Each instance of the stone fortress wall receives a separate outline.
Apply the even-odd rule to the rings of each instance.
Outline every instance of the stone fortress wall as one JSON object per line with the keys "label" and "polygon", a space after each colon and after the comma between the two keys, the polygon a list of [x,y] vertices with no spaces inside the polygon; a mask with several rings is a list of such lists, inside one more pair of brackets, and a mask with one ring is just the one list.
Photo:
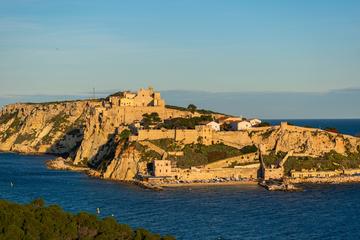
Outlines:
{"label": "stone fortress wall", "polygon": [[173,177],[178,180],[188,181],[192,181],[211,180],[221,178],[250,179],[256,179],[258,175],[258,168],[220,168],[216,169],[193,169],[183,170],[177,169],[171,173]]}

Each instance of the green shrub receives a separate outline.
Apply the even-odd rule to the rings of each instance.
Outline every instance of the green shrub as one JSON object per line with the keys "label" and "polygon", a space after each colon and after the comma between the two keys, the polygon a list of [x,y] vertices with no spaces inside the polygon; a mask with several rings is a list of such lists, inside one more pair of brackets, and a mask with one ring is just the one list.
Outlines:
{"label": "green shrub", "polygon": [[165,150],[166,151],[179,151],[181,150],[181,146],[173,139],[168,138],[164,138],[164,139],[153,140],[149,141],[151,142],[155,145]]}
{"label": "green shrub", "polygon": [[170,236],[162,236],[155,234],[143,229],[132,230],[128,225],[120,224],[113,218],[109,218],[99,219],[97,216],[83,212],[76,215],[65,212],[58,205],[45,206],[44,200],[38,199],[27,205],[21,205],[9,202],[4,200],[0,200],[0,239],[63,239],[89,239],[104,240],[117,239],[130,240],[139,239],[143,240],[147,239],[162,240],[173,240],[174,238]]}
{"label": "green shrub", "polygon": [[20,131],[21,128],[23,124],[23,120],[17,115],[15,115],[14,118],[13,122],[10,125],[8,129],[7,129],[3,135],[2,140],[4,141],[14,134]]}
{"label": "green shrub", "polygon": [[131,134],[131,131],[127,129],[124,129],[120,134],[120,138],[121,140],[125,140],[129,138]]}
{"label": "green shrub", "polygon": [[241,153],[244,154],[254,153],[258,151],[258,148],[254,145],[248,145],[250,146],[246,146],[241,149],[240,150]]}
{"label": "green shrub", "polygon": [[34,140],[36,134],[34,133],[30,133],[32,134],[24,134],[17,136],[17,138],[14,143],[15,144],[20,144],[26,141],[33,140]]}
{"label": "green shrub", "polygon": [[271,126],[271,124],[267,122],[262,122],[258,124],[254,127],[267,127]]}
{"label": "green shrub", "polygon": [[214,118],[210,115],[201,115],[203,116],[188,118],[180,118],[182,117],[176,118],[168,119],[164,122],[163,127],[167,129],[195,129],[196,124],[197,125],[200,125],[201,122],[210,121],[214,120],[212,119]]}
{"label": "green shrub", "polygon": [[261,134],[262,138],[264,138],[265,139],[270,137],[271,135],[275,130],[276,129],[271,128],[267,130]]}
{"label": "green shrub", "polygon": [[16,111],[12,113],[6,113],[0,116],[0,124],[5,124],[10,121],[10,120],[18,115],[18,111]]}

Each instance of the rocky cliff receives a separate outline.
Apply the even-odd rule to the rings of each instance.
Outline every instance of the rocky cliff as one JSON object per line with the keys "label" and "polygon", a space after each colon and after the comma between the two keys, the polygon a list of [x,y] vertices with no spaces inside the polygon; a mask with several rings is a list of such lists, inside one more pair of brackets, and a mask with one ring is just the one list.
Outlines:
{"label": "rocky cliff", "polygon": [[39,104],[14,104],[5,106],[0,113],[0,151],[12,151],[24,153],[46,153],[64,155],[68,156],[76,153],[77,149],[83,138],[85,117],[87,113],[88,108],[97,104],[97,101],[71,101],[67,102],[63,102]]}

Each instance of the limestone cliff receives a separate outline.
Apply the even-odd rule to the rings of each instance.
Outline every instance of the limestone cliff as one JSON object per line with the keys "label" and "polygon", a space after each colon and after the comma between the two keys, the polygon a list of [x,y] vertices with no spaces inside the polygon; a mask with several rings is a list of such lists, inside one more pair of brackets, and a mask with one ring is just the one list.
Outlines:
{"label": "limestone cliff", "polygon": [[84,130],[83,125],[86,113],[86,109],[91,105],[96,103],[92,101],[70,101],[66,102],[39,104],[14,104],[6,106],[0,111],[0,151],[12,151],[26,153],[41,153],[62,154],[69,155],[76,152],[78,146],[82,140]]}

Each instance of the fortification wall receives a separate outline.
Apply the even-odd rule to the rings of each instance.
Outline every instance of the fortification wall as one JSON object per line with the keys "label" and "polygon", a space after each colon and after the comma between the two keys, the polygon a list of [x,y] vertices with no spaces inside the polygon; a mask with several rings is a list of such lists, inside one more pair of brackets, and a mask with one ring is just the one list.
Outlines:
{"label": "fortification wall", "polygon": [[194,130],[190,129],[180,129],[159,130],[155,129],[145,130],[139,130],[138,133],[136,140],[140,141],[147,140],[154,140],[166,138],[170,138],[175,140],[176,141],[183,142],[183,144],[186,144],[197,143],[200,137],[203,143],[203,144],[208,145],[213,143],[213,136],[214,132],[209,128],[199,128]]}
{"label": "fortification wall", "polygon": [[221,160],[205,165],[205,168],[210,169],[219,168],[223,168],[228,167],[234,163],[237,164],[252,163],[256,161],[258,161],[258,153],[249,153],[251,154],[246,154],[229,158],[228,158]]}
{"label": "fortification wall", "polygon": [[182,143],[187,144],[196,143],[199,137],[200,137],[200,133],[198,131],[194,130],[176,130],[175,133],[175,141],[184,142]]}
{"label": "fortification wall", "polygon": [[154,140],[166,138],[175,139],[175,130],[139,130],[137,138],[138,141],[150,140]]}
{"label": "fortification wall", "polygon": [[213,135],[213,141],[217,143],[222,143],[231,145],[235,145],[239,147],[244,146],[251,145],[254,143],[253,142],[248,133],[245,129],[244,131],[235,131],[219,132],[215,132]]}
{"label": "fortification wall", "polygon": [[179,180],[189,181],[202,180],[209,180],[219,178],[247,178],[252,179],[257,178],[258,170],[258,168],[226,168],[224,169],[213,169],[209,170],[201,169],[199,171],[191,170],[176,172],[173,173],[175,177]]}

